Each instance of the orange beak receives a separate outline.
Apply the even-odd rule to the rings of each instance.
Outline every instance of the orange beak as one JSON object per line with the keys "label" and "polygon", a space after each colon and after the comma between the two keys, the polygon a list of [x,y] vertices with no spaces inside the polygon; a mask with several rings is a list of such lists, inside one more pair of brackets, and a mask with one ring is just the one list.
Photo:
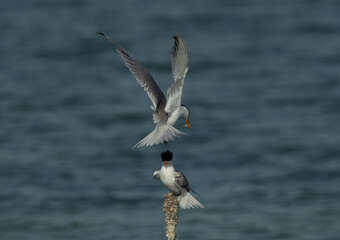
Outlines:
{"label": "orange beak", "polygon": [[190,130],[191,128],[191,127],[188,119],[186,120],[187,126]]}
{"label": "orange beak", "polygon": [[168,163],[168,161],[164,161],[163,165],[164,164],[165,167]]}

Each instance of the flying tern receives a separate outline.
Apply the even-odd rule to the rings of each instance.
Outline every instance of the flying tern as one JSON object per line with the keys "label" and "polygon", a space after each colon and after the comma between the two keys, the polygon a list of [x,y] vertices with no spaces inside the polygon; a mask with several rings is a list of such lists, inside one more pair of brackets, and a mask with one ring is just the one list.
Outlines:
{"label": "flying tern", "polygon": [[205,207],[198,201],[189,193],[190,191],[194,192],[189,186],[188,180],[186,178],[183,173],[175,170],[173,165],[171,161],[173,157],[173,153],[168,150],[161,154],[161,156],[163,161],[163,165],[160,171],[154,171],[153,177],[158,180],[161,180],[166,187],[175,195],[176,195],[179,202],[180,207],[183,209],[196,208],[194,207],[201,208]]}
{"label": "flying tern", "polygon": [[186,122],[185,127],[191,128],[189,121],[190,111],[185,105],[181,104],[181,100],[185,76],[189,68],[188,65],[188,57],[187,46],[184,40],[181,36],[174,36],[174,45],[171,54],[172,72],[174,80],[167,91],[167,99],[149,72],[137,61],[120,45],[110,37],[104,33],[98,31],[98,34],[102,35],[117,48],[117,50],[125,64],[137,80],[137,82],[145,89],[153,104],[150,109],[154,110],[153,116],[153,120],[156,125],[154,130],[140,141],[133,148],[137,147],[150,146],[161,143],[166,143],[174,140],[174,137],[179,137],[186,134],[174,127],[173,126],[179,118],[183,118]]}

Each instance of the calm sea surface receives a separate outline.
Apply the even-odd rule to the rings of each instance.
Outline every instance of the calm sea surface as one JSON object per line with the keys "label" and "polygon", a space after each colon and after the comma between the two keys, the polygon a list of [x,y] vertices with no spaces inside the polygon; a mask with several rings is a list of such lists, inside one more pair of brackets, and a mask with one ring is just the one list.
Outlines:
{"label": "calm sea surface", "polygon": [[[180,211],[178,239],[241,240],[293,239],[298,240],[338,240],[340,232],[340,1],[221,1],[108,1],[73,0],[47,1],[2,0],[0,6],[0,240],[52,240],[165,239],[165,224],[162,210],[163,196],[168,190],[151,176],[161,165],[160,153],[166,149],[174,151],[174,167],[184,172],[206,209]],[[193,130],[184,129],[181,122],[176,126],[189,134],[169,144],[131,150],[136,143],[153,129],[151,102],[122,62],[113,46],[96,33],[102,31],[110,35],[123,46],[152,73],[161,88],[165,91],[172,81],[170,59],[174,35],[182,35],[188,44],[190,69],[186,77],[182,102],[190,108]]]}

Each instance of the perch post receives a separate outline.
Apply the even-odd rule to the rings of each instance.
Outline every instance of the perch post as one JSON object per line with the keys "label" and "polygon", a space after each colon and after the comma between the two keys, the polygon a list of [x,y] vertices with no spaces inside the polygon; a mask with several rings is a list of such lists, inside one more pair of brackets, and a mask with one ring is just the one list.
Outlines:
{"label": "perch post", "polygon": [[165,214],[166,218],[166,236],[168,240],[177,240],[177,233],[176,229],[178,222],[178,200],[176,196],[171,193],[169,193],[164,196],[164,206],[163,210]]}

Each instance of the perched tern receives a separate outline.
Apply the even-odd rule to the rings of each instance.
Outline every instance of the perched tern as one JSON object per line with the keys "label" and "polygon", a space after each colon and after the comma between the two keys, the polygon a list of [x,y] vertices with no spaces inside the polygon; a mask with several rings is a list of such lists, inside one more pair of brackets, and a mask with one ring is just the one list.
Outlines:
{"label": "perched tern", "polygon": [[163,161],[163,165],[160,171],[154,171],[153,177],[158,180],[161,180],[166,187],[178,198],[179,204],[182,209],[187,209],[196,207],[199,208],[204,208],[204,206],[193,197],[189,192],[191,191],[197,193],[191,189],[190,189],[188,181],[184,175],[184,174],[180,172],[175,170],[174,167],[170,161],[172,160],[173,156],[172,152],[168,150],[161,154],[161,156]]}
{"label": "perched tern", "polygon": [[121,46],[106,34],[99,32],[98,34],[102,35],[117,48],[117,50],[125,64],[136,78],[138,83],[145,89],[153,104],[150,109],[154,110],[153,116],[153,120],[156,125],[155,129],[148,135],[135,145],[133,148],[137,147],[150,146],[161,143],[166,143],[174,140],[174,137],[179,137],[180,134],[186,135],[184,133],[173,126],[179,118],[183,118],[186,122],[185,127],[191,128],[189,121],[190,111],[185,105],[181,104],[181,100],[184,81],[188,68],[188,59],[187,46],[183,38],[179,36],[174,36],[174,45],[171,54],[172,72],[174,80],[167,91],[167,100],[149,72],[138,62]]}

